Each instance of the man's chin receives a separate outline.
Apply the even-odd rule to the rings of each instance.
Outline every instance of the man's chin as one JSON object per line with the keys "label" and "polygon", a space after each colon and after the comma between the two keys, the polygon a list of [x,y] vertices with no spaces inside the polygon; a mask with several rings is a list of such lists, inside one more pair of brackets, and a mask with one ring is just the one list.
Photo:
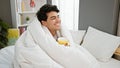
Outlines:
{"label": "man's chin", "polygon": [[62,28],[60,27],[55,28],[58,30],[59,30]]}

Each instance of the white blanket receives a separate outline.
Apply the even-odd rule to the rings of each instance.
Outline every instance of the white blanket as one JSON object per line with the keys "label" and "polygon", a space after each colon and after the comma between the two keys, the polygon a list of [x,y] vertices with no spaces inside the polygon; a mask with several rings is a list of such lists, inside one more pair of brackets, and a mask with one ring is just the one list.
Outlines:
{"label": "white blanket", "polygon": [[42,26],[38,20],[36,18],[28,27],[27,29],[18,40],[16,43],[15,51],[15,55],[14,66],[16,68],[100,68],[99,65],[98,61],[86,50],[80,46],[74,43],[72,39],[71,35],[68,31],[68,30],[63,27],[65,26],[61,26],[61,30],[60,30],[63,37],[67,38],[69,40],[70,46],[63,46],[59,44],[58,44],[49,31],[46,27]]}

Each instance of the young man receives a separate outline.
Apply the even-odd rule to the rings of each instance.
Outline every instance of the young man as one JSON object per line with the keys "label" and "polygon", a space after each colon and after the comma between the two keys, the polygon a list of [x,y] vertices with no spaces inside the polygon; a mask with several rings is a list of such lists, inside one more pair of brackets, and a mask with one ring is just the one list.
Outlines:
{"label": "young man", "polygon": [[59,11],[58,9],[55,5],[51,5],[47,4],[43,6],[42,6],[38,12],[37,11],[37,15],[36,13],[38,19],[42,25],[47,27],[54,38],[57,40],[58,36],[57,35],[57,30],[60,30],[61,25],[60,27],[61,23],[61,21],[59,17],[59,13],[58,15]]}
{"label": "young man", "polygon": [[38,19],[43,26],[47,27],[50,32],[56,41],[58,41],[59,44],[62,44],[66,46],[70,44],[69,43],[68,39],[62,37],[62,35],[60,35],[60,31],[59,31],[61,28],[61,19],[59,17],[59,13],[58,15],[59,11],[57,7],[58,6],[46,4],[44,5],[43,5],[37,13],[38,14],[36,14]]}

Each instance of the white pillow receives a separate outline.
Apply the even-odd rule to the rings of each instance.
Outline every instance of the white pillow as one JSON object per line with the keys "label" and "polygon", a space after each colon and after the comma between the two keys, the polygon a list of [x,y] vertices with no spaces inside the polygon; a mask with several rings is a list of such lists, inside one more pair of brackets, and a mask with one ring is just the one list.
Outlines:
{"label": "white pillow", "polygon": [[96,29],[92,27],[89,27],[83,41],[82,46],[86,48],[89,52],[99,60],[101,61],[105,61],[104,62],[109,60],[115,51],[118,46],[119,46],[120,42],[120,37],[115,36],[101,31]]}
{"label": "white pillow", "polygon": [[72,36],[74,42],[78,44],[82,44],[81,43],[86,32],[85,30],[80,30],[76,31],[70,30],[70,32]]}

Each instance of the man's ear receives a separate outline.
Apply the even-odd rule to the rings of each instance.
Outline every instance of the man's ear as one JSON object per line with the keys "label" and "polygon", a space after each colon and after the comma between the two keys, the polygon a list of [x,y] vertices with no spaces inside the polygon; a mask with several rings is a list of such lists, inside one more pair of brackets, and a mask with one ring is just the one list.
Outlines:
{"label": "man's ear", "polygon": [[43,26],[47,26],[47,22],[45,21],[41,21],[41,22]]}

